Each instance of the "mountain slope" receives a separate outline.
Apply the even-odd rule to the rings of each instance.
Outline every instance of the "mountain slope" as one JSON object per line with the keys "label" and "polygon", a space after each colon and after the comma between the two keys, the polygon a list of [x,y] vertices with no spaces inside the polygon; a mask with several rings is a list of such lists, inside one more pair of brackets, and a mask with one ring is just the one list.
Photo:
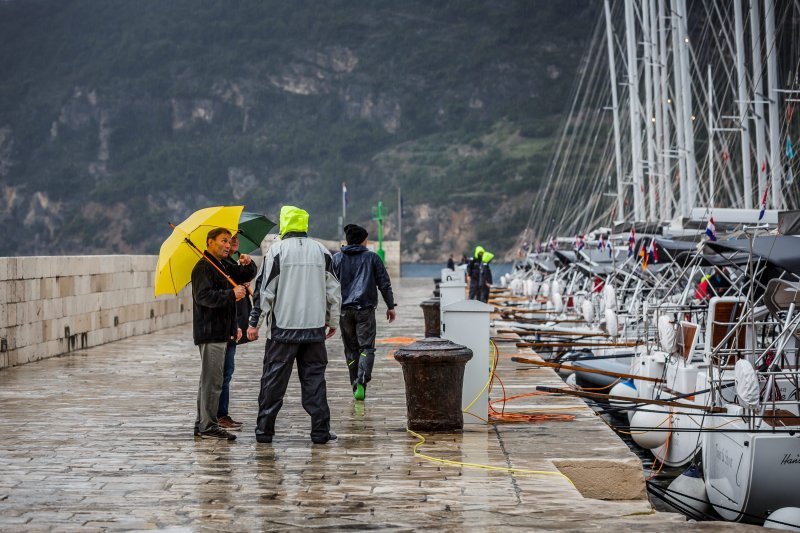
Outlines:
{"label": "mountain slope", "polygon": [[403,248],[409,258],[438,259],[480,241],[503,253],[524,224],[582,54],[585,38],[600,11],[594,3],[573,1],[437,2],[274,1],[225,3],[178,0],[156,3],[14,0],[0,3],[0,85],[0,222],[20,229],[26,238],[0,243],[0,254],[121,252],[154,253],[174,222],[203,206],[244,202],[249,210],[275,214],[284,202],[309,209],[313,235],[335,239],[341,208],[341,181],[347,181],[349,193],[348,221],[369,222],[372,206],[381,198],[385,205],[387,238],[396,238],[397,187],[404,195]]}

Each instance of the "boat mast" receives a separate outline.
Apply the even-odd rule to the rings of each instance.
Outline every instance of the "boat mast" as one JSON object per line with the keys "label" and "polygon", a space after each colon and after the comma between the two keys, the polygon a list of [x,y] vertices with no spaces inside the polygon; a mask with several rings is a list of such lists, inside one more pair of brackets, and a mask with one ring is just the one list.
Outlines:
{"label": "boat mast", "polygon": [[681,79],[683,95],[682,94],[685,146],[687,175],[686,180],[686,191],[688,196],[683,204],[685,209],[684,216],[689,216],[696,201],[696,166],[694,142],[691,82],[689,52],[688,25],[688,16],[685,0],[677,0],[677,5],[680,10],[678,16],[678,26],[680,30],[679,41],[681,58],[680,63],[682,71]]}
{"label": "boat mast", "polygon": [[748,109],[744,43],[744,35],[741,0],[734,0],[735,33],[737,80],[737,99],[739,114],[739,121],[742,164],[742,169],[744,196],[744,209],[753,209],[752,190],[752,180],[750,160],[750,139]]}
{"label": "boat mast", "polygon": [[714,125],[713,102],[713,86],[711,65],[709,64],[707,68],[707,96],[708,118],[708,172],[709,194],[709,209],[713,210],[715,204],[714,197],[715,190],[714,175]]}
{"label": "boat mast", "polygon": [[779,100],[777,73],[777,44],[775,38],[775,17],[774,0],[764,0],[765,24],[765,42],[767,54],[767,77],[769,100],[768,99],[769,119],[770,155],[769,171],[771,178],[771,197],[773,209],[779,210],[783,208],[780,160],[780,137],[778,112]]}
{"label": "boat mast", "polygon": [[668,65],[667,32],[665,14],[665,0],[658,0],[659,49],[660,55],[660,89],[661,95],[660,99],[662,118],[660,122],[662,129],[661,173],[659,177],[661,202],[661,220],[671,219],[673,215],[672,207],[673,203],[672,195],[670,149],[671,144],[670,133],[669,105],[670,101],[668,94],[669,74]]}
{"label": "boat mast", "polygon": [[606,29],[609,69],[611,88],[614,138],[616,171],[617,193],[617,214],[618,220],[624,220],[625,216],[624,198],[625,194],[622,171],[621,139],[620,134],[619,112],[617,86],[616,70],[611,16],[609,0],[605,0],[604,5],[605,9]]}
{"label": "boat mast", "polygon": [[661,65],[659,61],[659,35],[658,30],[656,0],[649,0],[649,14],[650,54],[651,60],[654,115],[654,135],[655,153],[652,162],[654,166],[654,181],[650,183],[652,193],[656,198],[654,220],[667,220],[663,215],[665,198],[663,191],[663,177],[666,171],[664,167],[662,154],[664,149],[661,128],[663,117],[661,102],[662,97],[660,71]]}
{"label": "boat mast", "polygon": [[764,103],[765,97],[763,93],[763,72],[760,18],[758,0],[750,0],[750,24],[752,59],[752,74],[754,98],[754,110],[756,141],[756,166],[758,189],[757,202],[763,197],[766,186],[766,169],[761,170],[766,162],[766,151]]}
{"label": "boat mast", "polygon": [[656,205],[656,185],[654,173],[655,165],[654,123],[653,104],[653,67],[652,44],[653,35],[650,26],[650,0],[643,0],[641,4],[642,9],[641,18],[642,33],[644,45],[644,55],[643,53],[645,80],[645,130],[647,146],[647,158],[645,166],[647,170],[647,181],[649,205],[648,220],[653,221],[657,220]]}
{"label": "boat mast", "polygon": [[677,136],[677,149],[679,165],[679,211],[681,217],[689,217],[687,182],[687,160],[685,128],[685,123],[682,116],[683,112],[683,100],[684,96],[682,83],[683,71],[681,67],[681,42],[679,26],[679,14],[676,10],[679,0],[672,0],[673,11],[671,15],[672,26],[674,89],[673,93],[675,102],[674,109],[674,119]]}
{"label": "boat mast", "polygon": [[630,122],[631,134],[632,174],[634,205],[634,220],[645,220],[642,169],[641,146],[640,107],[638,91],[639,87],[638,71],[636,57],[636,31],[633,0],[625,0],[626,39],[627,45],[627,65],[629,88]]}

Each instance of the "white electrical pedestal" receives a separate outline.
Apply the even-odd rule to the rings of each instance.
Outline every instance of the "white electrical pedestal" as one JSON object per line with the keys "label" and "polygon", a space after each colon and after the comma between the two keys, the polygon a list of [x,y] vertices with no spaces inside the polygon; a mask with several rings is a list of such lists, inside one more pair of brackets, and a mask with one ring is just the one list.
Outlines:
{"label": "white electrical pedestal", "polygon": [[444,307],[453,303],[464,301],[466,298],[465,288],[466,290],[466,283],[462,280],[453,279],[449,281],[445,281],[443,277],[443,281],[439,283],[440,299],[440,319],[443,325]]}
{"label": "white electrical pedestal", "polygon": [[462,394],[462,410],[475,400],[468,411],[483,419],[464,413],[464,424],[484,424],[488,417],[488,387],[486,387],[490,374],[490,314],[494,307],[473,299],[442,305],[442,337],[472,350],[474,356],[466,363]]}

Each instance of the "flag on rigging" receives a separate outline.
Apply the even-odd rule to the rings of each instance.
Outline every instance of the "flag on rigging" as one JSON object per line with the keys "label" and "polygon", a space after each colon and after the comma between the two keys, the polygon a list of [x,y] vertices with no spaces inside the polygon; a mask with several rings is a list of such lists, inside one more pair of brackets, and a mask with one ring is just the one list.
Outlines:
{"label": "flag on rigging", "polygon": [[705,230],[705,233],[711,241],[716,241],[717,239],[714,221],[712,216],[710,217]]}
{"label": "flag on rigging", "polygon": [[549,240],[549,246],[551,251],[553,251],[557,250],[558,246],[557,240],[555,236],[551,236]]}
{"label": "flag on rigging", "polygon": [[649,243],[647,252],[649,257],[653,263],[658,263],[658,255],[657,248],[655,244],[655,237],[651,238]]}
{"label": "flag on rigging", "polygon": [[792,143],[789,137],[787,135],[786,144],[786,155],[789,159],[793,158],[795,154]]}
{"label": "flag on rigging", "polygon": [[601,234],[598,240],[598,250],[604,250],[606,247],[606,242],[605,235]]}
{"label": "flag on rigging", "polygon": [[580,234],[576,234],[576,235],[573,241],[573,246],[576,251],[580,251],[584,248],[585,244],[584,237]]}
{"label": "flag on rigging", "polygon": [[628,241],[628,257],[632,256],[634,252],[635,244],[635,231],[633,226],[632,225]]}
{"label": "flag on rigging", "polygon": [[764,192],[761,203],[761,206],[758,218],[759,221],[762,220],[765,214],[767,202],[767,197],[769,189],[769,181],[768,181],[766,186]]}

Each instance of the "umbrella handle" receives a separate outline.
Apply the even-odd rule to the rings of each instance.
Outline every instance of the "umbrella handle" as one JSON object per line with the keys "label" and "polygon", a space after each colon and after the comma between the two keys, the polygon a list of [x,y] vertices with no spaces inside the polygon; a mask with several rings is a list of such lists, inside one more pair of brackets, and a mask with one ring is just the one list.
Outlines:
{"label": "umbrella handle", "polygon": [[[239,285],[229,276],[217,265],[212,261],[203,253],[198,249],[190,239],[186,238],[185,237],[185,241],[190,247],[201,259],[205,260],[219,272],[234,288]],[[252,291],[249,286],[245,288],[247,293],[251,296],[253,296]]]}

